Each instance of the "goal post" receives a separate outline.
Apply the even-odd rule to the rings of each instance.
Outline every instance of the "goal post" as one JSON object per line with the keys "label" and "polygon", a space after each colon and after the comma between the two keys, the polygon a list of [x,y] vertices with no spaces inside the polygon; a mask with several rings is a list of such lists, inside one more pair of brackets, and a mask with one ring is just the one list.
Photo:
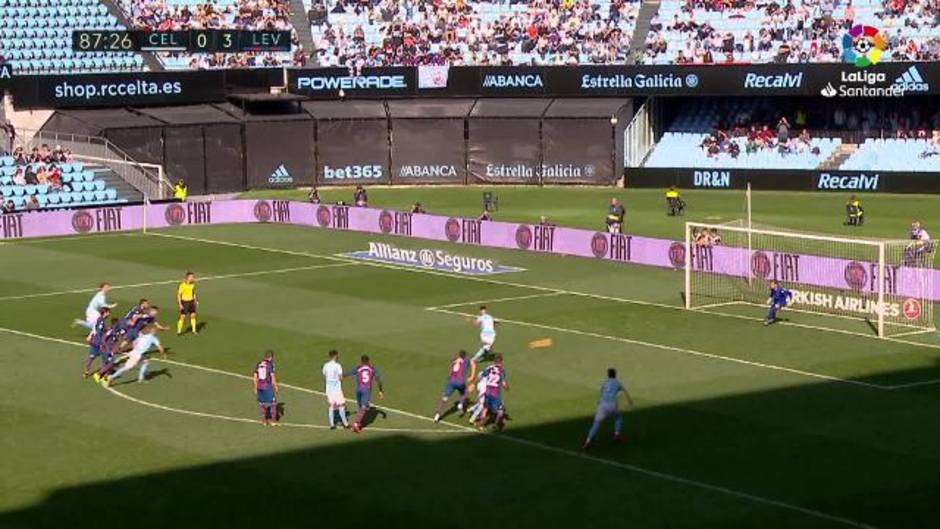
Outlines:
{"label": "goal post", "polygon": [[727,224],[711,224],[688,222],[685,228],[685,304],[687,309],[700,309],[728,305],[751,305],[766,306],[770,280],[776,280],[795,294],[788,312],[793,312],[867,321],[878,336],[887,337],[933,330],[934,271],[933,266],[934,247],[930,242],[869,240],[758,228]]}

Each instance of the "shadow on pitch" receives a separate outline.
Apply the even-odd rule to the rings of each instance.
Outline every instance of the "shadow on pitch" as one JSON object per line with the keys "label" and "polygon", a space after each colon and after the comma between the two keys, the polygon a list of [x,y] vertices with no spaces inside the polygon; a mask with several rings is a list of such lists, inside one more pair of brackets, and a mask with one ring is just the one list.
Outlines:
{"label": "shadow on pitch", "polygon": [[[583,416],[522,427],[511,423],[503,434],[392,435],[366,430],[362,437],[340,430],[324,436],[302,429],[267,429],[260,426],[168,417],[164,422],[180,425],[164,439],[153,438],[161,450],[143,451],[141,433],[120,429],[83,430],[87,446],[108,446],[37,466],[43,476],[56,472],[54,465],[79,465],[123,473],[125,477],[51,488],[35,505],[0,513],[2,529],[167,529],[207,528],[246,529],[290,527],[480,528],[482,515],[496,527],[545,528],[837,528],[843,525],[694,485],[701,482],[864,522],[879,527],[930,527],[940,515],[940,462],[935,448],[940,445],[940,385],[889,392],[833,382],[805,383],[796,386],[661,405],[651,401],[626,414],[625,445],[613,444],[610,423],[604,425],[590,456],[627,466],[617,467],[580,456],[579,447],[592,420],[588,409]],[[895,374],[922,379],[937,369],[932,366]],[[640,468],[687,480],[673,481],[631,469]],[[140,456],[150,472],[141,475],[134,463]],[[191,435],[203,442],[183,442],[178,435]],[[232,453],[265,452],[236,459]],[[22,486],[31,476],[12,476]],[[192,465],[218,457],[221,462]]]}

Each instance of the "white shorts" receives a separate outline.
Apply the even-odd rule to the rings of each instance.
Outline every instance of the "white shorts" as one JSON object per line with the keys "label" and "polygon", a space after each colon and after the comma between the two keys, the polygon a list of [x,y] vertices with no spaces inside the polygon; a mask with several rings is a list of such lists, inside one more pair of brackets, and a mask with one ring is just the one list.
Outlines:
{"label": "white shorts", "polygon": [[602,421],[612,416],[619,414],[619,410],[616,404],[599,404],[596,411],[595,417],[595,421]]}
{"label": "white shorts", "polygon": [[480,334],[480,340],[483,346],[492,347],[494,343],[496,338],[496,334]]}
{"label": "white shorts", "polygon": [[96,324],[100,316],[100,312],[90,308],[86,308],[86,317],[85,321],[92,327]]}
{"label": "white shorts", "polygon": [[327,401],[330,406],[341,406],[345,405],[345,399],[341,388],[339,389],[328,389],[326,392]]}

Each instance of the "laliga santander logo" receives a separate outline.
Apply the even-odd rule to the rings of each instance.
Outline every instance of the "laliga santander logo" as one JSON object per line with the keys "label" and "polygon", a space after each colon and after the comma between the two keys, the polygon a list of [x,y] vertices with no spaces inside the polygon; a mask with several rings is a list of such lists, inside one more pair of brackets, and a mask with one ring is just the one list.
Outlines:
{"label": "laliga santander logo", "polygon": [[887,48],[887,41],[884,35],[875,27],[864,25],[854,25],[843,37],[842,45],[843,51],[843,61],[852,63],[859,68],[866,68],[879,62],[883,53]]}

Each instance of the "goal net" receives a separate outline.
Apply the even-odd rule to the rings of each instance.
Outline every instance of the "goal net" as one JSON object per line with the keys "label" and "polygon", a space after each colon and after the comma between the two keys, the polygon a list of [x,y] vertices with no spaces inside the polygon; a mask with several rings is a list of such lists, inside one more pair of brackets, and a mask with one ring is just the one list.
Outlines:
{"label": "goal net", "polygon": [[933,330],[933,261],[935,249],[931,242],[862,240],[775,230],[749,228],[732,224],[686,223],[685,294],[686,308],[703,308],[737,304],[766,306],[770,280],[777,280],[795,295],[787,311],[808,313],[868,321],[880,337],[895,336]]}

